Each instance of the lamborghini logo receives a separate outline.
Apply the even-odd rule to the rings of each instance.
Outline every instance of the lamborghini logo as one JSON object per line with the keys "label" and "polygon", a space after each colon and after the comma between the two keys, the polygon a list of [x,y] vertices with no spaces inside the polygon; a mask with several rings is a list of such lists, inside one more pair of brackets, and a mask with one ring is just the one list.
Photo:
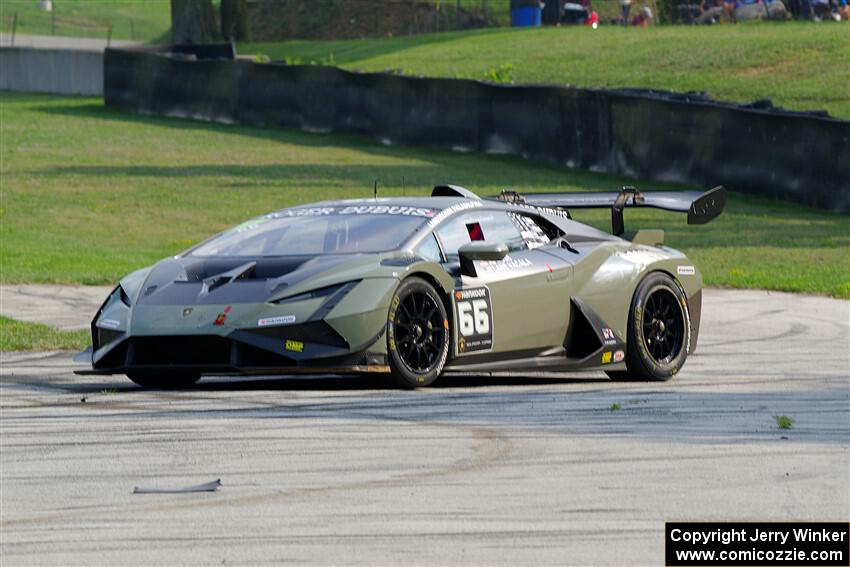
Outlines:
{"label": "lamborghini logo", "polygon": [[193,310],[193,308],[184,308],[182,311],[182,317],[187,317],[192,314]]}

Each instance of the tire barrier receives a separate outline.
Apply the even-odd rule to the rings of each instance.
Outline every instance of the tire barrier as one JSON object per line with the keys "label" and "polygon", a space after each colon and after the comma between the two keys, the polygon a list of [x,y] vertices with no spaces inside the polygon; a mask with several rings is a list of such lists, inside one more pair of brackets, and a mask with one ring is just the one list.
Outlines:
{"label": "tire barrier", "polygon": [[107,49],[104,62],[105,104],[131,111],[255,125],[292,127],[310,131],[340,131],[361,134],[385,143],[441,146],[454,149],[516,155],[577,168],[706,187],[723,184],[730,190],[780,199],[839,212],[850,212],[850,123],[819,113],[786,112],[763,101],[744,106],[717,102],[701,94],[679,94],[637,90],[581,89],[561,86],[497,85],[462,79],[421,78],[379,73],[356,73],[332,67],[257,63],[243,59],[205,59],[203,53],[187,55],[185,47],[179,55],[149,50]]}

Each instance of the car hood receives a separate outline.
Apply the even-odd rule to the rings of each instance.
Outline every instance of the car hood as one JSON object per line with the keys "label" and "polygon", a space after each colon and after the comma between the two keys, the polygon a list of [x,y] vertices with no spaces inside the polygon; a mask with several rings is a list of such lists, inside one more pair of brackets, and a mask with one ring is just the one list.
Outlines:
{"label": "car hood", "polygon": [[270,257],[212,257],[206,258],[189,256],[166,259],[153,266],[137,290],[126,290],[138,305],[188,305],[250,303],[273,301],[346,282],[377,277],[394,277],[392,266],[383,266],[382,261],[399,255],[398,254],[360,254]]}

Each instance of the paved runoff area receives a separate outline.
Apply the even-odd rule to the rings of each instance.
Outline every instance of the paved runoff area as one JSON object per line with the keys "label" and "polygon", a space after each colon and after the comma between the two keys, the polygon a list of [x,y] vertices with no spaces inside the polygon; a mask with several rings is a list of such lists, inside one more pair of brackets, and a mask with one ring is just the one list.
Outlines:
{"label": "paved runoff area", "polygon": [[[386,390],[380,381],[358,378],[204,379],[194,390],[145,392],[122,377],[76,377],[70,352],[3,354],[0,387],[0,562],[4,564],[354,564],[663,564],[665,520],[847,520],[850,507],[850,334],[850,301],[755,291],[706,290],[699,347],[676,379],[666,383],[611,383],[600,372],[556,376],[522,375],[443,378],[436,387],[415,391]],[[134,489],[176,489],[205,483],[222,479],[217,492],[134,494]],[[779,429],[775,415],[793,418],[791,429]],[[102,298],[102,293],[81,317],[84,325]],[[5,309],[16,302],[5,288]]]}

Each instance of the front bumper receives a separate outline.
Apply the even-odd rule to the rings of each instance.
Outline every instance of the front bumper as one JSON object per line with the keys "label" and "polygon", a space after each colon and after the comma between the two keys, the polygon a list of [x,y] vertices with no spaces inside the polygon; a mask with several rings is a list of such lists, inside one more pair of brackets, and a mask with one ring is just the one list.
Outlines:
{"label": "front bumper", "polygon": [[[287,373],[328,373],[389,372],[385,354],[371,352],[367,349],[353,351],[345,339],[323,320],[300,325],[242,330],[237,329],[227,335],[203,334],[125,336],[116,332],[108,344],[103,344],[89,359],[93,361],[91,369],[79,370],[76,374],[120,374],[155,371],[227,375],[249,375]],[[380,332],[366,343],[370,345],[378,342],[384,332]]]}

